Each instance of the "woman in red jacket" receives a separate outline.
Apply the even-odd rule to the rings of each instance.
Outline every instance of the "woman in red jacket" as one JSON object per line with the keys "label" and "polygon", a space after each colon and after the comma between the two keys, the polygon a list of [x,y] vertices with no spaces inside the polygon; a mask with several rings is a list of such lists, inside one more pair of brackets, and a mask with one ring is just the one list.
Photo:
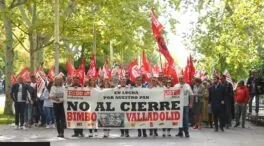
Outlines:
{"label": "woman in red jacket", "polygon": [[235,92],[236,111],[236,123],[235,127],[238,127],[240,124],[240,118],[242,114],[242,128],[245,128],[245,124],[246,110],[247,105],[249,98],[249,92],[247,86],[244,85],[244,81],[243,80],[239,82]]}

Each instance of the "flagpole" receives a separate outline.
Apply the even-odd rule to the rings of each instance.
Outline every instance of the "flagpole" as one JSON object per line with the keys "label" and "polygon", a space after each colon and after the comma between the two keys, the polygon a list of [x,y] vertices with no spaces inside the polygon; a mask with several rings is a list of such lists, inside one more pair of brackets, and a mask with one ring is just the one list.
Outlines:
{"label": "flagpole", "polygon": [[55,30],[54,28],[55,45],[55,73],[58,74],[59,72],[59,54],[60,56],[59,52],[60,54],[59,49],[59,0],[55,0],[55,22],[54,26]]}
{"label": "flagpole", "polygon": [[161,71],[162,69],[162,61],[161,54],[159,52],[160,63]]}

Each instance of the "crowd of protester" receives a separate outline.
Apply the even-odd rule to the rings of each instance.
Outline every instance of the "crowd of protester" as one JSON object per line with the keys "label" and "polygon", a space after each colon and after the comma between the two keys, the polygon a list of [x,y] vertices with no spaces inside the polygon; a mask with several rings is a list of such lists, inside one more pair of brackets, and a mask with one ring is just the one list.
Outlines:
{"label": "crowd of protester", "polygon": [[[179,76],[179,84],[173,85],[171,77],[164,76],[162,72],[157,77],[153,76],[146,82],[142,76],[137,77],[134,83],[132,82],[128,73],[123,77],[110,79],[107,77],[102,76],[98,78],[93,78],[85,79],[83,86],[89,88],[148,88],[151,92],[151,89],[160,87],[165,88],[169,88],[178,87],[180,90],[180,97],[184,99],[183,116],[183,127],[179,128],[178,134],[175,136],[184,137],[190,137],[189,130],[190,124],[193,129],[200,129],[204,127],[214,128],[216,132],[220,129],[222,131],[231,127],[236,127],[240,126],[240,121],[242,127],[245,128],[245,123],[247,107],[249,103],[249,113],[252,113],[252,101],[255,96],[256,100],[256,106],[255,111],[258,115],[259,109],[259,96],[262,92],[260,90],[263,85],[263,81],[257,75],[256,70],[253,70],[251,75],[246,84],[243,80],[239,81],[236,86],[226,81],[226,75],[214,76],[212,80],[207,79],[203,80],[194,77],[191,84],[186,83],[183,76]],[[18,77],[17,83],[12,86],[11,92],[11,96],[15,104],[15,121],[16,129],[23,129],[35,127],[57,128],[58,137],[64,137],[64,130],[66,127],[65,115],[63,106],[64,102],[64,92],[67,87],[81,87],[79,76],[69,77],[59,74],[52,80],[46,81],[45,88],[39,98],[37,94],[36,77],[32,74],[30,82],[24,82],[22,77]],[[138,137],[158,136],[158,129],[138,129]],[[83,129],[74,129],[72,137],[84,137]],[[129,137],[129,129],[120,129],[121,137]],[[162,129],[163,132],[162,137],[171,136],[170,131],[173,129]],[[89,129],[89,137],[96,135],[97,129]],[[109,137],[110,129],[103,129],[104,133],[104,137]],[[231,125],[233,120],[235,120],[235,125]]]}

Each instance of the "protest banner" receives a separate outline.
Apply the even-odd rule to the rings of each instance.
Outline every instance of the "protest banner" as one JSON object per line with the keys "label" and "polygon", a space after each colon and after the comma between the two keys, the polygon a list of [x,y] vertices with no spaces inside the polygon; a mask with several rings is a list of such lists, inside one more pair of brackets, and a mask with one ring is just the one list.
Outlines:
{"label": "protest banner", "polygon": [[145,128],[149,129],[154,128],[178,128],[182,126],[183,100],[180,96],[180,90],[175,88],[168,89],[162,88],[156,88],[150,89],[144,88],[108,89],[91,89],[84,87],[74,88],[70,87],[65,92],[65,100],[64,105],[67,124],[67,128],[101,129],[123,129],[121,128],[130,129],[140,129]]}

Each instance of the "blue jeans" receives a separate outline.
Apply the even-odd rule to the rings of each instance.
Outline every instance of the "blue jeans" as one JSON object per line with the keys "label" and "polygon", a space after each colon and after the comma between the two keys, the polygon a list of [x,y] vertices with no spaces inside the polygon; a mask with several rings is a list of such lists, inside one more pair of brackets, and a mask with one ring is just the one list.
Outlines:
{"label": "blue jeans", "polygon": [[53,108],[51,107],[43,107],[43,108],[45,115],[46,119],[45,120],[46,125],[48,125],[52,123],[53,115],[54,111],[53,113]]}
{"label": "blue jeans", "polygon": [[249,113],[252,113],[252,103],[254,96],[255,98],[255,104],[256,104],[255,108],[255,112],[258,113],[259,111],[259,95],[253,94],[251,94],[249,101]]}
{"label": "blue jeans", "polygon": [[182,133],[184,130],[185,134],[189,133],[188,130],[189,116],[189,107],[188,106],[184,106],[183,109],[183,127],[181,128],[179,128],[179,133]]}
{"label": "blue jeans", "polygon": [[31,104],[26,104],[25,110],[24,113],[24,118],[26,123],[30,125],[32,124],[32,113],[33,105]]}

